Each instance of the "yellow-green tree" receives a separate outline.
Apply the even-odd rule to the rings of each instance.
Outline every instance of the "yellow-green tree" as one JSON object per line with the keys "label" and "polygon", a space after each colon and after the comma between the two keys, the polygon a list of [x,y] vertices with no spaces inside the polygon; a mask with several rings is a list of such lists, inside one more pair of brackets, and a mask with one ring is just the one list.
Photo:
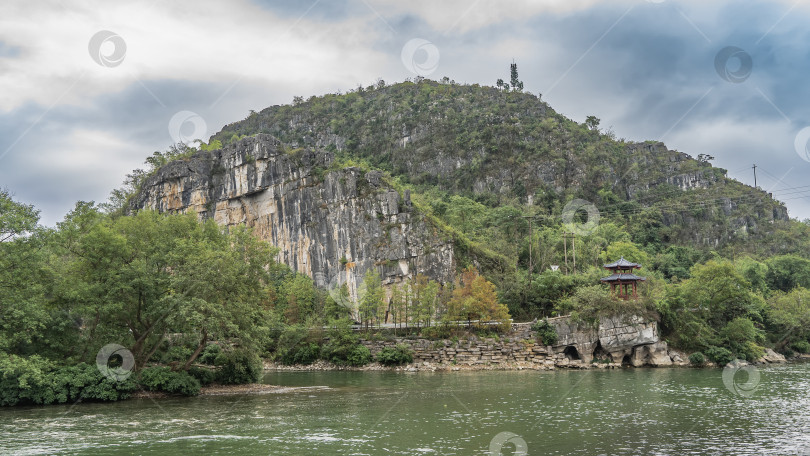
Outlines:
{"label": "yellow-green tree", "polygon": [[507,307],[498,301],[494,285],[479,274],[475,268],[469,267],[462,272],[448,305],[448,312],[447,317],[452,320],[467,320],[469,325],[475,319],[480,326],[480,322],[497,321],[505,324],[510,318]]}

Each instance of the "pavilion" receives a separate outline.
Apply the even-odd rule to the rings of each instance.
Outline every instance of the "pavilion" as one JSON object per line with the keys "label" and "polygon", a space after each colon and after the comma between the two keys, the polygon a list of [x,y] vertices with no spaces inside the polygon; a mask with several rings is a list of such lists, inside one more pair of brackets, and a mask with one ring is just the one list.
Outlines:
{"label": "pavilion", "polygon": [[610,276],[599,279],[605,283],[609,283],[611,288],[611,295],[615,294],[618,287],[618,297],[624,299],[630,299],[631,296],[630,291],[632,287],[632,298],[637,299],[637,282],[646,280],[646,278],[638,276],[631,272],[635,269],[640,269],[641,265],[630,262],[621,257],[619,260],[609,264],[605,264],[604,267],[613,273]]}

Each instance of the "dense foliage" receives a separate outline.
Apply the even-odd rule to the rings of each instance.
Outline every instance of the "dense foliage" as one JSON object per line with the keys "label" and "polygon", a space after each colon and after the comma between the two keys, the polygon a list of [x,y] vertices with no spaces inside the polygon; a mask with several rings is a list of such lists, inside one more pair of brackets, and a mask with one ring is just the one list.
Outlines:
{"label": "dense foliage", "polygon": [[407,364],[413,362],[413,352],[409,347],[403,344],[399,344],[395,347],[386,347],[380,350],[376,357],[377,360],[380,364],[388,366]]}

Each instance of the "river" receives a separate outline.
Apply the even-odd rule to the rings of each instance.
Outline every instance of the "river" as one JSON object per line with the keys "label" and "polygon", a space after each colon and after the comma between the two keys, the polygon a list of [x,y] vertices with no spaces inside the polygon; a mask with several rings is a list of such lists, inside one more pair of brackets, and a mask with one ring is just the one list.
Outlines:
{"label": "river", "polygon": [[810,454],[810,363],[760,367],[754,372],[739,372],[723,381],[723,369],[651,369],[447,372],[438,373],[370,372],[268,372],[265,383],[306,388],[284,393],[168,399],[142,399],[111,403],[85,403],[60,406],[0,408],[0,454],[51,454],[55,453],[112,454],[401,455],[476,455],[505,454],[556,455],[783,455]]}

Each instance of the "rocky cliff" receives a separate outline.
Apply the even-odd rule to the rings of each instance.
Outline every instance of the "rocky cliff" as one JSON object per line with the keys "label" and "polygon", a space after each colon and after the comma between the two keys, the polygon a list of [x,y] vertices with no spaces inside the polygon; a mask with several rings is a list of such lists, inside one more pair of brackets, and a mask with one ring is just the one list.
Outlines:
{"label": "rocky cliff", "polygon": [[146,180],[134,202],[136,208],[147,208],[165,212],[195,212],[202,218],[211,218],[226,226],[241,224],[253,227],[255,234],[279,248],[278,260],[315,279],[316,285],[322,287],[347,284],[351,295],[356,297],[356,287],[367,270],[375,267],[383,273],[384,281],[390,284],[419,273],[443,282],[451,280],[455,266],[452,242],[444,237],[411,205],[408,192],[401,194],[385,184],[379,171],[364,172],[358,168],[332,169],[333,157],[329,151],[306,149],[289,150],[274,137],[260,134],[237,141],[220,150],[199,152],[188,158],[174,161],[162,167]]}

